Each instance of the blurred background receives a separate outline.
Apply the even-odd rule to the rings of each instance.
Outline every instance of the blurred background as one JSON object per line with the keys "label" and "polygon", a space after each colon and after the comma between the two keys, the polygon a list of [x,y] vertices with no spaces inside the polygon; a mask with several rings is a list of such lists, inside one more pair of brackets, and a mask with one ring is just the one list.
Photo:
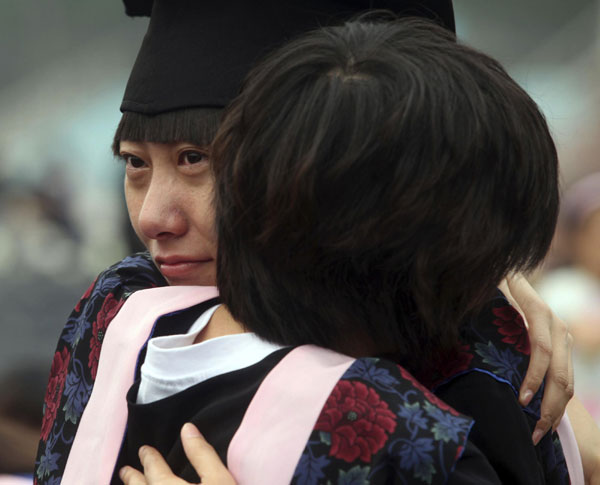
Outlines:
{"label": "blurred background", "polygon": [[[44,383],[59,332],[72,308],[97,273],[130,252],[122,190],[122,166],[111,156],[110,143],[120,115],[118,108],[126,81],[147,25],[147,20],[126,18],[120,1],[56,0],[52,2],[1,0],[0,31],[0,284],[0,378],[14,376],[18,369],[39,369]],[[561,159],[563,190],[572,194],[568,214],[562,218],[560,236],[545,268],[533,277],[540,291],[561,316],[571,324],[581,345],[577,358],[577,391],[599,421],[600,349],[600,182],[589,182],[569,192],[574,183],[600,170],[600,1],[596,0],[454,0],[459,39],[499,59],[540,105],[552,129]],[[36,392],[27,392],[41,406],[44,391],[42,383]]]}

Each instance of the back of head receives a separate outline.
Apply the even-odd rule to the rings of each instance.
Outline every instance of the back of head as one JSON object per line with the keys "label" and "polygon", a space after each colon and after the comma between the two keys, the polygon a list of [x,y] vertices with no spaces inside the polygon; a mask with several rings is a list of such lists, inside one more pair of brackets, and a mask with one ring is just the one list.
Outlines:
{"label": "back of head", "polygon": [[219,246],[218,281],[222,297],[236,318],[263,337],[288,345],[311,343],[355,354],[391,352],[414,369],[435,352],[453,346],[461,321],[485,301],[504,275],[511,270],[532,268],[544,257],[552,236],[558,204],[556,151],[542,115],[527,94],[489,57],[457,43],[451,33],[421,19],[383,22],[366,19],[309,33],[274,53],[250,74],[242,91],[225,116],[213,148]]}

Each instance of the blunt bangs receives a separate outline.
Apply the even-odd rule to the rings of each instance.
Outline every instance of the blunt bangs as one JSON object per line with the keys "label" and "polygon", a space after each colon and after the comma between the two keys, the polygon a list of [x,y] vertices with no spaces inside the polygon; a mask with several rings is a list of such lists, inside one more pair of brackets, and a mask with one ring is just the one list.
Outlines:
{"label": "blunt bangs", "polygon": [[119,155],[120,141],[125,140],[137,142],[172,143],[185,141],[200,146],[210,145],[217,131],[222,112],[222,108],[190,108],[179,110],[171,111],[154,115],[146,115],[134,112],[124,112],[113,139],[112,149],[114,154]]}

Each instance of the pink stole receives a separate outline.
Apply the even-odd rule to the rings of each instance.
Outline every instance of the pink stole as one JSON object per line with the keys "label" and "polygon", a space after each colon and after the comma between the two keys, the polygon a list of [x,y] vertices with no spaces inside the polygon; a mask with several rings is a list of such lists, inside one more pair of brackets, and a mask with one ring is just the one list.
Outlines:
{"label": "pink stole", "polygon": [[186,287],[179,286],[147,289],[136,292],[129,297],[107,329],[101,351],[99,360],[96,380],[88,403],[84,410],[67,462],[61,485],[104,485],[110,482],[123,439],[127,418],[126,394],[134,380],[136,364],[140,350],[149,338],[156,320],[161,316],[175,311],[184,309],[217,296],[219,292],[213,287]]}
{"label": "pink stole", "polygon": [[571,485],[584,485],[584,476],[581,458],[571,423],[566,412],[565,413],[557,429],[557,431],[565,457],[571,483]]}
{"label": "pink stole", "polygon": [[295,469],[317,420],[328,398],[336,384],[355,359],[326,349],[310,345],[305,345],[292,350],[266,377],[251,402],[237,431],[229,445],[227,459],[228,468],[236,480],[237,485],[275,484],[289,484],[292,480]]}
{"label": "pink stole", "polygon": [[[252,401],[228,449],[228,463],[238,485],[262,483],[289,483],[309,436],[332,389],[354,359],[331,351],[313,346],[302,346],[291,351],[266,377]],[[150,336],[155,322],[160,316],[187,308],[217,296],[216,287],[162,287],[138,291],[130,296],[107,329],[101,351],[95,385],[82,417],[69,455],[61,485],[106,485],[110,482],[121,446],[127,420],[126,394],[133,382],[139,352]],[[273,459],[273,450],[277,450],[278,459]]]}

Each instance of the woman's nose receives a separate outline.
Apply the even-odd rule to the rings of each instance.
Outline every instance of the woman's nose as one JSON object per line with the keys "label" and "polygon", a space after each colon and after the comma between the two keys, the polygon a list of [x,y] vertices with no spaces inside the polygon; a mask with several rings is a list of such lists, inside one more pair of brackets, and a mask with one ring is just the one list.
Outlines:
{"label": "woman's nose", "polygon": [[180,191],[177,190],[176,184],[165,181],[153,181],[147,191],[139,215],[139,227],[145,236],[151,239],[163,239],[183,236],[187,230],[187,221],[185,213],[185,209],[180,202]]}

